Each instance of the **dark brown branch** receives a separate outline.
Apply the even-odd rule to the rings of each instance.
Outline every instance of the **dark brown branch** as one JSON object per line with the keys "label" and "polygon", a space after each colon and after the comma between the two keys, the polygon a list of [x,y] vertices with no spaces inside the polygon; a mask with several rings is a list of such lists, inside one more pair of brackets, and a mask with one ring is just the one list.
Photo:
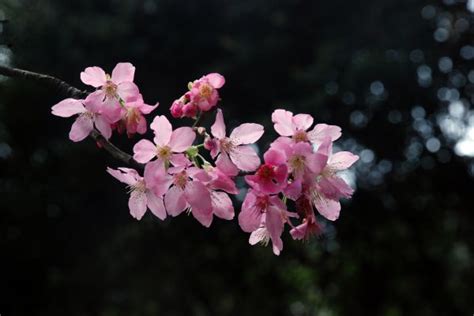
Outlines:
{"label": "dark brown branch", "polygon": [[28,80],[33,80],[44,84],[55,89],[62,94],[73,98],[83,98],[88,95],[88,91],[82,91],[57,78],[48,75],[32,72],[25,70],[0,65],[0,74],[8,77],[17,78]]}
{"label": "dark brown branch", "polygon": [[[88,91],[82,91],[57,78],[47,75],[9,67],[0,65],[0,74],[8,77],[25,79],[40,82],[56,89],[65,96],[76,98],[84,98],[88,95]],[[124,152],[118,148],[102,136],[98,131],[94,130],[89,136],[93,139],[114,158],[135,168],[143,169],[144,165],[135,161],[131,155]]]}

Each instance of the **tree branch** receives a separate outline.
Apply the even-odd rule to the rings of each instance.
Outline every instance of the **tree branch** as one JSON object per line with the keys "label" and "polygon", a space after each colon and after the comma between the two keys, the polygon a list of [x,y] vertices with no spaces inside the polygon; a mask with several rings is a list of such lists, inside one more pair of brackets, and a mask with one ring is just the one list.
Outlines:
{"label": "tree branch", "polygon": [[[7,67],[9,66],[0,65],[0,74],[8,77],[17,78],[39,82],[56,89],[65,96],[76,98],[85,98],[90,92],[80,90],[57,78],[52,76],[15,68]],[[130,154],[124,152],[102,136],[97,130],[93,130],[89,136],[93,139],[114,158],[135,168],[143,169],[145,165],[136,162]]]}

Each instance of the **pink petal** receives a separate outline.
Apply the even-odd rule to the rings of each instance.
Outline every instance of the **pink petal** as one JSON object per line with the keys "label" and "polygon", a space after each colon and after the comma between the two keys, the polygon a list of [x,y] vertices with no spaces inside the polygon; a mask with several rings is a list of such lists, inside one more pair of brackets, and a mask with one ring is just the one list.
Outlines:
{"label": "pink petal", "polygon": [[326,165],[327,161],[327,156],[318,153],[314,153],[306,156],[305,164],[311,172],[317,175],[318,174],[323,170]]}
{"label": "pink petal", "polygon": [[212,219],[212,204],[210,195],[209,191],[205,185],[198,181],[192,181],[188,182],[185,188],[184,193],[186,200],[191,207],[192,212],[194,217],[204,226],[209,227],[211,223]]}
{"label": "pink petal", "polygon": [[137,125],[136,130],[138,133],[142,135],[146,133],[147,129],[147,124],[146,119],[142,116],[141,116]]}
{"label": "pink petal", "polygon": [[112,134],[112,130],[110,125],[103,117],[99,115],[94,118],[94,121],[95,125],[99,131],[105,139],[109,139],[110,138]]}
{"label": "pink petal", "polygon": [[240,170],[247,171],[255,171],[259,167],[260,163],[260,159],[257,154],[254,148],[249,145],[242,145],[234,148],[231,152],[230,157],[232,161]]}
{"label": "pink petal", "polygon": [[[96,113],[100,113],[102,110],[104,106],[104,102],[105,96],[104,92],[102,90],[98,90],[91,93],[89,94],[83,102],[83,103],[85,107],[89,112]],[[119,106],[117,101],[115,100],[114,99],[116,106]]]}
{"label": "pink petal", "polygon": [[272,114],[272,122],[274,123],[274,127],[278,134],[282,136],[292,136],[294,133],[292,117],[293,117],[293,113],[292,112],[280,109],[276,109]]}
{"label": "pink petal", "polygon": [[216,115],[216,119],[214,123],[211,127],[211,132],[213,136],[219,139],[221,139],[225,138],[226,130],[225,132],[226,127],[224,122],[222,110],[218,108]]}
{"label": "pink petal", "polygon": [[341,135],[341,129],[339,126],[333,125],[321,124],[317,124],[312,131],[308,132],[307,134],[309,139],[312,143],[317,144],[321,143],[326,137],[328,137],[333,141],[337,140]]}
{"label": "pink petal", "polygon": [[213,191],[211,194],[213,213],[220,218],[227,220],[232,220],[234,217],[234,208],[232,202],[230,198],[226,193]]}
{"label": "pink petal", "polygon": [[93,122],[91,118],[84,115],[80,115],[73,124],[70,131],[69,136],[70,140],[77,142],[81,141],[87,137],[88,137],[91,132],[93,129]]}
{"label": "pink petal", "polygon": [[241,228],[244,232],[251,232],[256,230],[260,226],[262,219],[262,213],[256,206],[257,200],[257,196],[250,189],[246,196],[242,205],[241,211],[238,216],[238,221]]}
{"label": "pink petal", "polygon": [[216,89],[218,89],[222,87],[225,83],[225,78],[221,75],[218,73],[213,73],[206,75],[206,77],[209,81],[209,83]]}
{"label": "pink petal", "polygon": [[166,211],[163,203],[163,199],[159,198],[153,193],[151,191],[147,191],[146,194],[148,207],[155,216],[162,220],[166,219]]}
{"label": "pink petal", "polygon": [[317,195],[319,196],[313,200],[317,209],[320,214],[329,220],[334,221],[338,219],[340,213],[341,207],[339,201],[332,200],[325,197],[321,195]]}
{"label": "pink petal", "polygon": [[95,111],[97,112],[101,111],[100,112],[111,124],[116,122],[123,118],[122,117],[122,116],[125,112],[125,110],[120,106],[119,102],[115,99],[106,99],[99,107],[99,111]]}
{"label": "pink petal", "polygon": [[161,146],[168,145],[169,142],[172,134],[172,126],[168,119],[166,117],[162,115],[163,116],[156,116],[150,126],[153,131],[154,131],[155,135],[154,141],[157,145]]}
{"label": "pink petal", "polygon": [[137,98],[139,95],[139,90],[137,86],[132,82],[123,82],[117,85],[117,94],[124,100],[129,100]]}
{"label": "pink petal", "polygon": [[301,196],[302,190],[302,184],[301,179],[297,179],[290,183],[284,190],[284,192],[285,196],[286,196],[292,200],[295,201]]}
{"label": "pink petal", "polygon": [[147,209],[147,199],[146,195],[142,192],[135,190],[131,192],[128,204],[130,210],[130,214],[139,221],[142,218],[145,213]]}
{"label": "pink petal", "polygon": [[343,170],[347,169],[353,165],[359,158],[360,157],[347,151],[342,151],[334,154],[329,158],[328,165],[330,165],[331,169],[336,170]]}
{"label": "pink petal", "polygon": [[306,131],[313,123],[313,118],[311,115],[307,114],[298,114],[293,117],[293,123],[297,130],[301,130]]}
{"label": "pink petal", "polygon": [[269,149],[264,155],[264,159],[265,163],[270,164],[274,166],[276,166],[287,163],[286,162],[286,156],[284,152],[274,149]]}
{"label": "pink petal", "polygon": [[266,226],[272,240],[273,247],[273,251],[275,255],[279,255],[283,247],[283,243],[281,239],[281,235],[283,231],[284,227],[284,222],[282,218],[281,210],[278,207],[270,206],[266,214]]}
{"label": "pink petal", "polygon": [[293,146],[295,146],[295,144],[293,140],[287,137],[286,137],[280,136],[282,137],[278,137],[275,141],[270,144],[270,147],[273,149],[279,150],[285,153],[287,158],[288,157],[292,155],[293,150]]}
{"label": "pink petal", "polygon": [[115,84],[119,84],[123,82],[133,82],[134,78],[135,71],[135,67],[130,63],[118,63],[113,70],[111,78],[112,80]]}
{"label": "pink petal", "polygon": [[150,113],[159,106],[159,102],[157,102],[154,106],[146,104],[143,103],[143,104],[139,106],[140,112],[145,115]]}
{"label": "pink petal", "polygon": [[82,113],[86,111],[85,107],[83,105],[81,100],[71,99],[73,98],[70,98],[63,100],[52,107],[52,114],[61,117],[70,117],[76,114]]}
{"label": "pink petal", "polygon": [[229,156],[225,153],[221,153],[217,159],[216,162],[216,166],[225,174],[229,176],[236,176],[239,172],[238,168],[235,165],[229,158]]}
{"label": "pink petal", "polygon": [[187,205],[184,195],[184,191],[179,188],[175,186],[174,186],[170,188],[170,190],[166,193],[164,201],[166,208],[168,214],[174,217],[180,214],[186,209]]}
{"label": "pink petal", "polygon": [[249,123],[244,123],[234,129],[229,138],[233,141],[234,145],[249,144],[255,143],[259,139],[260,139],[264,132],[263,126],[259,124]]}
{"label": "pink petal", "polygon": [[165,170],[164,165],[162,161],[157,160],[148,163],[145,165],[144,176],[146,187],[154,193],[157,197],[161,197],[167,192],[169,188],[172,183],[172,178]]}
{"label": "pink petal", "polygon": [[80,75],[81,81],[85,84],[90,85],[97,88],[98,87],[102,86],[106,81],[106,75],[103,69],[99,67],[95,66],[93,67],[89,67],[84,70]]}
{"label": "pink petal", "polygon": [[196,135],[192,128],[188,127],[182,127],[173,131],[170,138],[169,145],[171,148],[173,152],[177,152],[179,153],[184,151],[190,147],[193,143],[196,137]]}
{"label": "pink petal", "polygon": [[144,139],[141,139],[133,148],[134,155],[133,157],[137,162],[141,163],[145,163],[149,162],[152,158],[156,156],[156,147],[153,143],[148,140]]}
{"label": "pink petal", "polygon": [[137,181],[133,174],[119,170],[116,170],[109,167],[107,167],[107,172],[118,180],[128,185],[134,185]]}
{"label": "pink petal", "polygon": [[191,165],[191,161],[183,154],[173,154],[170,159],[171,163],[176,167],[186,167],[190,165]]}
{"label": "pink petal", "polygon": [[269,236],[268,230],[264,227],[261,227],[251,232],[251,234],[249,238],[249,243],[250,245],[254,245],[261,242],[266,242],[264,241],[268,240]]}
{"label": "pink petal", "polygon": [[215,172],[216,178],[212,180],[211,184],[211,188],[225,191],[230,194],[238,194],[239,192],[233,179],[223,173],[219,168],[215,168]]}

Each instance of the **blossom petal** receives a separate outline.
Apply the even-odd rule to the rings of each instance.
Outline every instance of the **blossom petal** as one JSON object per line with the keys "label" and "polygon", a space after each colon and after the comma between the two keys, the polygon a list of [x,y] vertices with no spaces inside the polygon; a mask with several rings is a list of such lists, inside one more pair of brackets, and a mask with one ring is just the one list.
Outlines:
{"label": "blossom petal", "polygon": [[337,140],[342,134],[341,132],[341,128],[339,126],[333,125],[321,124],[317,124],[312,131],[308,132],[307,134],[308,138],[312,143],[317,144],[321,143],[326,137],[328,137],[333,141]]}
{"label": "blossom petal", "polygon": [[99,115],[95,117],[94,120],[95,125],[105,139],[109,139],[110,138],[112,134],[112,130],[110,124],[101,116]]}
{"label": "blossom petal", "polygon": [[219,139],[221,139],[225,138],[226,132],[225,130],[226,128],[223,117],[222,109],[218,109],[216,114],[216,118],[214,123],[211,127],[211,132],[213,136]]}
{"label": "blossom petal", "polygon": [[135,71],[135,67],[130,63],[126,62],[128,63],[118,63],[115,67],[112,72],[111,78],[112,80],[115,84],[119,84],[123,82],[133,82],[134,78]]}
{"label": "blossom petal", "polygon": [[106,171],[115,178],[121,182],[122,182],[128,185],[132,185],[136,183],[137,181],[136,179],[131,173],[120,170],[113,169],[109,167],[108,166]]}
{"label": "blossom petal", "polygon": [[238,221],[241,228],[244,232],[251,232],[256,230],[260,226],[262,219],[262,212],[256,206],[257,201],[257,197],[252,190],[249,190],[242,204],[241,211],[238,216]]}
{"label": "blossom petal", "polygon": [[225,83],[225,77],[218,73],[212,73],[205,76],[209,80],[209,83],[216,89],[218,89],[222,87]]}
{"label": "blossom petal", "polygon": [[272,122],[274,123],[274,127],[278,134],[282,136],[292,136],[294,133],[292,117],[293,117],[293,113],[292,112],[280,109],[276,109],[272,114]]}
{"label": "blossom petal", "polygon": [[179,153],[184,151],[190,147],[193,143],[196,137],[196,135],[192,128],[188,127],[182,127],[173,131],[170,138],[169,145],[172,151],[174,152],[178,152]]}
{"label": "blossom petal", "polygon": [[327,156],[319,153],[315,153],[313,154],[307,155],[305,160],[305,164],[313,174],[318,174],[323,170],[326,165],[327,161]]}
{"label": "blossom petal", "polygon": [[328,163],[333,170],[343,170],[347,169],[353,165],[359,158],[359,156],[347,151],[342,151],[334,154],[330,157]]}
{"label": "blossom petal", "polygon": [[302,184],[301,179],[297,179],[295,180],[289,184],[287,186],[284,190],[284,192],[285,196],[286,196],[292,200],[295,201],[301,196],[302,190]]}
{"label": "blossom petal", "polygon": [[318,195],[314,200],[315,205],[319,213],[323,216],[329,220],[334,221],[338,219],[340,213],[341,207],[339,201],[334,201],[336,200],[329,199],[321,195]]}
{"label": "blossom petal", "polygon": [[137,162],[141,163],[145,163],[149,162],[152,158],[156,156],[156,147],[153,143],[148,140],[144,139],[141,139],[133,148],[134,155],[133,157]]}
{"label": "blossom petal", "polygon": [[123,100],[128,101],[138,98],[139,94],[139,90],[137,86],[132,82],[123,82],[117,85],[117,93]]}
{"label": "blossom petal", "polygon": [[172,126],[168,119],[166,117],[162,115],[163,116],[156,116],[150,126],[153,131],[154,131],[155,135],[154,141],[157,145],[161,146],[168,145],[169,142],[172,134]]}
{"label": "blossom petal", "polygon": [[231,161],[241,170],[246,171],[253,171],[257,169],[260,164],[260,159],[257,154],[255,150],[252,146],[248,145],[241,145],[243,146],[238,146],[233,149],[230,154]]}
{"label": "blossom petal", "polygon": [[86,138],[90,134],[93,129],[93,122],[91,118],[84,115],[80,115],[73,124],[70,131],[69,136],[70,140],[74,141],[72,142],[77,142],[81,141]]}
{"label": "blossom petal", "polygon": [[225,153],[221,153],[217,159],[216,162],[216,166],[225,174],[229,176],[236,176],[239,172],[239,170],[235,165],[230,159],[228,155]]}
{"label": "blossom petal", "polygon": [[144,192],[138,191],[139,190],[135,190],[131,192],[128,204],[130,211],[130,213],[135,219],[140,220],[143,216],[145,213],[147,209],[147,198]]}
{"label": "blossom petal", "polygon": [[172,186],[166,194],[164,200],[166,208],[168,214],[174,217],[180,214],[186,209],[187,205],[184,195],[184,191],[179,188],[175,186]]}
{"label": "blossom petal", "polygon": [[250,144],[254,143],[260,139],[264,132],[264,129],[262,125],[253,123],[244,123],[234,129],[229,137],[233,142],[236,145],[246,144]]}
{"label": "blossom petal", "polygon": [[156,196],[153,192],[149,191],[146,192],[147,201],[147,205],[151,212],[157,217],[163,221],[166,217],[166,211],[164,206],[163,199],[160,198]]}
{"label": "blossom petal", "polygon": [[192,213],[195,218],[205,227],[209,227],[212,221],[212,204],[210,195],[209,191],[204,184],[198,181],[192,181],[187,183],[184,193],[186,200],[191,207]]}
{"label": "blossom petal", "polygon": [[106,74],[102,68],[95,66],[93,67],[87,67],[80,75],[81,81],[85,84],[90,85],[97,88],[105,84],[106,80]]}
{"label": "blossom petal", "polygon": [[63,100],[52,107],[52,114],[56,116],[63,117],[70,117],[74,115],[82,113],[86,111],[85,107],[83,105],[81,100],[74,99],[70,98],[66,98],[68,99]]}
{"label": "blossom petal", "polygon": [[297,130],[301,130],[305,131],[313,124],[313,120],[314,121],[312,116],[308,114],[298,114],[293,117],[293,123]]}
{"label": "blossom petal", "polygon": [[270,206],[266,215],[266,226],[272,240],[272,245],[273,251],[275,255],[279,255],[283,247],[283,242],[281,238],[282,233],[284,228],[284,223],[282,219],[281,212],[282,210],[274,206]]}
{"label": "blossom petal", "polygon": [[270,164],[276,166],[287,163],[286,162],[286,157],[285,153],[279,150],[273,149],[269,149],[264,155],[264,159],[265,163]]}
{"label": "blossom petal", "polygon": [[172,183],[172,178],[166,171],[163,162],[158,160],[147,163],[145,166],[144,172],[144,176],[146,187],[154,193],[158,197],[163,196],[167,192],[169,188]]}
{"label": "blossom petal", "polygon": [[220,218],[227,220],[232,220],[234,217],[234,208],[232,202],[230,198],[226,193],[213,191],[211,194],[213,213]]}
{"label": "blossom petal", "polygon": [[258,243],[262,242],[266,244],[269,238],[269,234],[267,229],[265,227],[261,227],[251,232],[251,234],[249,238],[249,244],[251,245],[255,245]]}

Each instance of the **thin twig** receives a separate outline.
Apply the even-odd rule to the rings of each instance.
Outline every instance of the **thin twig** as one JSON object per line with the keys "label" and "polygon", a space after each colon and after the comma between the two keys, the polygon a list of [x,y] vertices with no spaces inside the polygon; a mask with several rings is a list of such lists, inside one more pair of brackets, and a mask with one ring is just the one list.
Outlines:
{"label": "thin twig", "polygon": [[[57,78],[52,76],[15,68],[8,67],[0,64],[0,74],[8,77],[25,79],[26,80],[38,81],[56,89],[65,96],[76,98],[84,98],[88,95],[88,91],[82,91]],[[118,148],[113,144],[102,136],[98,131],[94,130],[89,136],[93,139],[114,158],[131,166],[138,169],[143,169],[145,165],[136,162],[130,154],[126,153]]]}

